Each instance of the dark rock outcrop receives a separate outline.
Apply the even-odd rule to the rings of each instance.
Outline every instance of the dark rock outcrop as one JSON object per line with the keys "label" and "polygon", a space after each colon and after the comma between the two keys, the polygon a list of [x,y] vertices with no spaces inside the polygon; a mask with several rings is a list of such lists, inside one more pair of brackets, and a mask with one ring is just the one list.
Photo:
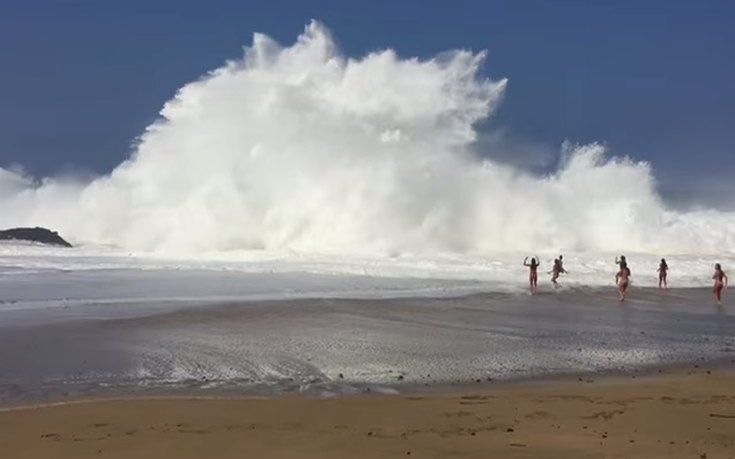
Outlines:
{"label": "dark rock outcrop", "polygon": [[41,227],[29,228],[21,227],[23,228],[13,228],[5,230],[0,230],[0,240],[15,240],[36,242],[44,244],[65,247],[72,247],[72,245],[61,237],[57,232]]}

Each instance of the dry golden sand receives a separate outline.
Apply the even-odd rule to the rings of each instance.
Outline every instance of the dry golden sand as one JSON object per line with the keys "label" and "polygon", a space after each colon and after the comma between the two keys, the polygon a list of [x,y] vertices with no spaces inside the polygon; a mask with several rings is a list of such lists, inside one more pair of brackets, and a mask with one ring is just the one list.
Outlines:
{"label": "dry golden sand", "polygon": [[457,393],[355,396],[336,399],[313,399],[297,396],[263,399],[234,398],[224,399],[169,398],[90,401],[0,411],[0,457],[10,459],[81,458],[213,458],[299,459],[350,458],[614,458],[735,458],[735,373],[723,369],[699,370],[694,374],[668,371],[660,378],[645,380],[628,376],[581,382],[575,380],[547,385],[498,386]]}

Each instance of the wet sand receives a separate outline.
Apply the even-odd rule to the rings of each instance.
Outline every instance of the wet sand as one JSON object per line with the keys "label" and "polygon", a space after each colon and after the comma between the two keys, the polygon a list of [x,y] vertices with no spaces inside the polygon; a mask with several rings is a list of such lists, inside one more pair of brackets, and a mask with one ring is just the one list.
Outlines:
{"label": "wet sand", "polygon": [[311,398],[298,394],[266,399],[238,398],[139,398],[79,401],[53,406],[20,408],[0,411],[0,451],[8,458],[174,458],[178,459],[212,457],[220,459],[246,457],[295,459],[416,457],[421,458],[646,458],[691,458],[710,459],[735,457],[735,374],[734,369],[691,367],[659,372],[653,379],[624,376],[562,381],[545,385],[516,385],[429,394],[397,395],[361,395],[337,398]]}
{"label": "wet sand", "polygon": [[153,304],[131,310],[123,317],[106,305],[91,310],[80,307],[35,312],[43,316],[22,316],[24,310],[7,311],[0,316],[0,406],[81,395],[160,393],[243,393],[271,395],[297,392],[317,395],[333,393],[346,394],[395,390],[407,392],[423,388],[457,387],[575,372],[615,372],[688,362],[725,361],[735,360],[735,315],[731,306],[713,306],[708,289],[632,289],[627,303],[619,303],[614,289],[597,290],[588,288],[543,292],[537,296],[490,293],[457,298],[325,299],[281,300],[176,307]]}

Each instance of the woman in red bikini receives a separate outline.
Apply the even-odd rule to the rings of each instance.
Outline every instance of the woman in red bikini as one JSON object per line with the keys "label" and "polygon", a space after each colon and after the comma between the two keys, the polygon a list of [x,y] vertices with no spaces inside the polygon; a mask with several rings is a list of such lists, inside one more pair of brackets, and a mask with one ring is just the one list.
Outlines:
{"label": "woman in red bikini", "polygon": [[714,279],[713,293],[716,301],[718,305],[721,305],[721,293],[724,287],[726,287],[728,282],[728,278],[726,274],[722,269],[720,264],[718,262],[714,267],[715,270],[712,279]]}
{"label": "woman in red bikini", "polygon": [[666,290],[667,286],[667,276],[668,266],[666,260],[662,258],[658,270],[659,281],[658,286],[660,290],[663,286]]}
{"label": "woman in red bikini", "polygon": [[537,257],[531,258],[530,264],[528,261],[528,256],[524,260],[523,265],[529,268],[529,274],[530,290],[533,295],[537,289],[537,280],[538,276],[537,269],[540,264]]}

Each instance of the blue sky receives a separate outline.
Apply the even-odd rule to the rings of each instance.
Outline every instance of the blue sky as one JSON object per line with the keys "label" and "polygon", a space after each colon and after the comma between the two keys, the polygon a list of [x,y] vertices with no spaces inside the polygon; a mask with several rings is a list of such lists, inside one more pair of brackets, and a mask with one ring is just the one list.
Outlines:
{"label": "blue sky", "polygon": [[722,185],[733,171],[735,119],[735,2],[724,0],[500,0],[307,1],[206,1],[128,0],[124,2],[33,0],[4,0],[0,14],[0,166],[19,163],[36,175],[47,175],[70,169],[84,168],[96,172],[108,172],[126,156],[130,144],[180,86],[221,65],[225,59],[239,57],[255,31],[265,33],[289,45],[312,17],[329,26],[345,52],[353,56],[390,46],[403,56],[429,57],[441,51],[458,47],[490,50],[485,70],[489,76],[510,78],[507,96],[492,125],[504,128],[514,140],[557,148],[566,139],[579,142],[604,141],[617,153],[651,161],[664,183],[684,189],[691,183]]}

